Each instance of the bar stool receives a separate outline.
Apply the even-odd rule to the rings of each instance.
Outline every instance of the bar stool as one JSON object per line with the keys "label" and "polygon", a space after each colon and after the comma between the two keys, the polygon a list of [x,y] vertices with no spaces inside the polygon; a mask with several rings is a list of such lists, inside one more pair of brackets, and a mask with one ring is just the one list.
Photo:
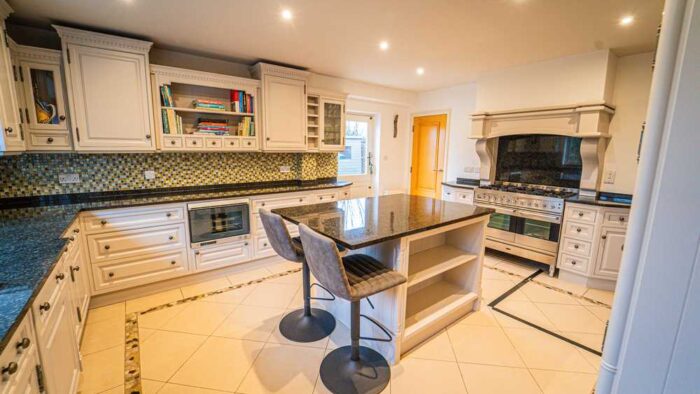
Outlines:
{"label": "bar stool", "polygon": [[[324,358],[320,368],[320,377],[327,388],[334,393],[380,393],[389,383],[391,374],[389,364],[382,355],[373,349],[359,345],[360,339],[366,340],[390,342],[392,338],[388,330],[375,320],[360,313],[360,303],[362,299],[394,287],[406,282],[406,278],[397,272],[387,268],[379,261],[368,255],[357,254],[341,257],[335,243],[329,238],[317,233],[302,223],[299,227],[302,242],[305,248],[307,263],[317,280],[334,295],[349,301],[351,305],[351,345],[335,349]],[[388,338],[369,338],[360,336],[360,317],[364,317],[383,331]]]}
{"label": "bar stool", "polygon": [[[259,214],[269,241],[276,253],[287,260],[302,263],[303,291],[304,307],[287,314],[281,321],[279,327],[281,334],[292,341],[301,342],[313,342],[326,337],[335,329],[336,323],[334,316],[323,309],[311,308],[310,301],[314,299],[331,301],[336,298],[311,297],[310,292],[312,286],[324,287],[315,283],[310,285],[310,274],[301,241],[298,237],[291,238],[282,217],[267,210],[260,209]],[[328,290],[324,288],[329,294]]]}

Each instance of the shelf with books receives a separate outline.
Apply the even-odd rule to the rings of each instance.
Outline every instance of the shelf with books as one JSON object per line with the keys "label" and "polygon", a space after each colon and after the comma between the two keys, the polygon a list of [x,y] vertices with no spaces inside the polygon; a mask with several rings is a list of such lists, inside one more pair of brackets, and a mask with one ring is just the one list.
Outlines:
{"label": "shelf with books", "polygon": [[186,112],[208,114],[218,114],[232,116],[255,116],[255,113],[241,112],[235,112],[222,110],[218,110],[197,108],[170,107],[162,107],[167,108],[175,110],[177,112]]}

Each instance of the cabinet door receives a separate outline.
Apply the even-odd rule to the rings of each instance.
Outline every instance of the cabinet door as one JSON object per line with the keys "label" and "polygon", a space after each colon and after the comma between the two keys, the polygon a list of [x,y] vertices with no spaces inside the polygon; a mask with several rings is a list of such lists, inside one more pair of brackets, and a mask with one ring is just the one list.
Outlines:
{"label": "cabinet door", "polygon": [[[0,127],[2,134],[2,138],[0,138],[0,152],[5,151],[21,151],[25,150],[24,136],[19,121],[19,106],[16,93],[10,55],[5,35],[0,34]],[[5,26],[3,22],[1,27],[4,31]]]}
{"label": "cabinet door", "polygon": [[67,132],[65,105],[63,98],[63,87],[61,79],[61,70],[59,64],[50,64],[34,62],[21,62],[21,73],[24,83],[24,95],[27,107],[25,113],[30,130],[54,131]]}
{"label": "cabinet door", "polygon": [[86,314],[89,303],[89,289],[87,273],[87,268],[83,261],[82,247],[76,239],[66,263],[70,278],[69,287],[70,285],[72,304],[75,312],[75,323],[74,330],[76,341],[80,340]]}
{"label": "cabinet door", "polygon": [[625,231],[618,229],[610,229],[602,228],[599,250],[598,263],[596,267],[596,274],[616,278],[619,272],[621,259],[623,251],[625,238]]}
{"label": "cabinet door", "polygon": [[13,380],[9,389],[8,394],[34,394],[42,392],[42,389],[39,384],[40,380],[37,369],[40,365],[36,348],[36,346],[31,346],[30,350],[29,350],[23,354],[23,360]]}
{"label": "cabinet door", "polygon": [[264,108],[263,112],[264,120],[264,146],[265,150],[300,151],[306,149],[306,105],[305,82],[301,80],[290,79],[273,76],[265,76],[263,96]]}
{"label": "cabinet door", "polygon": [[321,138],[321,150],[330,151],[341,151],[345,149],[345,125],[344,102],[341,100],[336,100],[321,98],[321,130],[322,134]]}
{"label": "cabinet door", "polygon": [[144,55],[135,54],[69,44],[67,47],[70,73],[69,82],[72,101],[72,118],[75,130],[76,150],[91,151],[123,151],[127,150],[142,151],[155,149],[151,133],[151,119],[146,65],[147,61]]}

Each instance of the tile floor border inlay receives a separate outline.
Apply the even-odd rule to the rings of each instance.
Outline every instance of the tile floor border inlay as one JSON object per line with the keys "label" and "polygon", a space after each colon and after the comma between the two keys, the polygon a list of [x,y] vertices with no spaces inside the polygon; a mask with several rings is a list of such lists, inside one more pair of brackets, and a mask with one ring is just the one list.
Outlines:
{"label": "tile floor border inlay", "polygon": [[185,298],[172,302],[149,308],[145,310],[127,314],[125,321],[125,341],[124,384],[125,394],[138,394],[142,392],[141,377],[140,352],[140,343],[138,323],[138,316],[150,313],[209,297],[267,281],[300,272],[302,268],[298,268],[281,272],[213,291]]}

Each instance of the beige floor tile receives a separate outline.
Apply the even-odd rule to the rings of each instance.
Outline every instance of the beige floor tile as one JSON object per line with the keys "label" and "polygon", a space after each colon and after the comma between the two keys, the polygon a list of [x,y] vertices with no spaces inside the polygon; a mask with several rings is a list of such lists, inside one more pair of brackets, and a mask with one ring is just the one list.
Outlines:
{"label": "beige floor tile", "polygon": [[226,391],[236,391],[254,361],[264,346],[263,342],[246,341],[235,339],[209,337],[204,343],[185,363],[170,380],[170,382],[179,384]]}
{"label": "beige floor tile", "polygon": [[187,286],[185,286],[180,289],[184,298],[205,294],[209,292],[226,288],[232,285],[226,277],[222,277],[202,282]]}
{"label": "beige floor tile", "polygon": [[124,317],[111,320],[104,320],[96,323],[86,324],[84,333],[81,344],[81,354],[85,355],[117,346],[124,346],[125,340],[125,326]]}
{"label": "beige floor tile", "polygon": [[537,384],[527,369],[463,363],[460,363],[459,366],[469,394],[538,394],[541,392]]}
{"label": "beige floor tile", "polygon": [[[321,376],[319,376],[315,385],[314,389],[313,394],[333,394],[324,384],[320,377]],[[386,387],[380,394],[391,394],[391,384],[389,381],[389,383]]]}
{"label": "beige floor tile", "polygon": [[419,394],[426,393],[442,394],[463,393],[467,394],[457,363],[453,362],[409,358],[402,359],[400,363],[392,367],[391,375],[391,389],[393,393]]}
{"label": "beige floor tile", "polygon": [[83,393],[97,393],[123,385],[124,381],[124,351],[123,347],[116,347],[89,354],[83,356],[82,361],[83,370],[80,377],[79,391]]}
{"label": "beige floor tile", "polygon": [[570,305],[580,305],[576,298],[567,294],[556,291],[534,283],[528,283],[522,287],[521,290],[527,297],[530,300],[537,303],[563,304]]}
{"label": "beige floor tile", "polygon": [[139,341],[141,344],[148,340],[151,336],[157,332],[157,330],[153,329],[139,327]]}
{"label": "beige floor tile", "polygon": [[182,332],[193,334],[206,335],[211,335],[232,312],[236,306],[229,304],[209,303],[198,301],[194,301],[186,304],[185,308],[162,326],[163,330]]}
{"label": "beige floor tile", "polygon": [[241,284],[267,277],[273,274],[270,271],[264,267],[258,267],[260,268],[249,269],[234,273],[227,276],[229,282],[233,285]]}
{"label": "beige floor tile", "polygon": [[140,328],[146,328],[159,329],[175,316],[181,312],[187,307],[187,303],[184,303],[161,309],[161,310],[151,312],[144,314],[138,315],[138,323]]}
{"label": "beige floor tile", "polygon": [[96,323],[101,321],[119,319],[117,318],[125,319],[125,302],[119,303],[93,309],[89,309],[88,312],[86,324]]}
{"label": "beige floor tile", "polygon": [[[288,339],[281,333],[279,328],[279,324],[276,324],[273,331],[271,336],[268,338],[268,342],[280,344],[284,344],[301,346],[305,346],[319,348],[324,349],[327,347],[329,340],[329,336],[328,336],[317,341],[309,342],[296,342]],[[284,311],[284,315],[294,311],[296,309],[288,309]]]}
{"label": "beige floor tile", "polygon": [[588,288],[582,285],[565,281],[555,277],[551,277],[545,273],[543,273],[535,277],[532,281],[541,283],[560,289],[572,292],[574,294],[580,296],[584,294],[588,289]]}
{"label": "beige floor tile", "polygon": [[590,394],[594,387],[596,380],[596,374],[589,374],[540,370],[533,369],[531,372],[544,394],[558,394],[562,393],[571,394]]}
{"label": "beige floor tile", "polygon": [[103,391],[98,394],[123,394],[125,389],[123,385],[120,385],[120,386],[104,391]]}
{"label": "beige floor tile", "polygon": [[484,262],[483,264],[488,267],[495,267],[495,266],[504,261],[497,257],[488,253],[486,253],[484,257]]}
{"label": "beige floor tile", "polygon": [[226,393],[230,391],[220,391],[208,389],[189,386],[175,384],[171,383],[166,383],[158,392],[158,394],[213,394]]}
{"label": "beige floor tile", "polygon": [[472,312],[466,316],[458,320],[455,324],[462,325],[491,326],[497,326],[498,324],[495,317],[494,312],[489,306],[483,305],[480,310]]}
{"label": "beige floor tile", "polygon": [[496,267],[499,269],[521,276],[523,279],[531,275],[539,269],[539,267],[517,261],[505,261],[500,262]]}
{"label": "beige floor tile", "polygon": [[309,393],[313,391],[319,372],[319,368],[324,355],[324,350],[315,348],[273,344],[267,343],[255,361],[238,390],[240,392],[248,394],[267,393]]}
{"label": "beige floor tile", "polygon": [[[329,341],[327,347],[328,350],[333,350],[339,347],[345,346],[349,346],[351,344],[350,329],[345,325],[338,320],[336,320],[336,326],[334,330],[329,337]],[[361,340],[360,343],[361,346],[368,346],[370,341]],[[361,328],[361,332],[368,332],[362,330],[363,325]],[[365,321],[362,318],[361,321]]]}
{"label": "beige floor tile", "polygon": [[521,356],[528,368],[547,369],[551,370],[592,373],[593,371],[590,364],[582,357],[577,348],[555,337],[532,328],[525,329],[517,328],[505,328],[506,333]]}
{"label": "beige floor tile", "polygon": [[[283,260],[278,263],[272,264],[264,267],[273,274],[277,274],[286,272],[292,270],[297,270],[301,268],[301,264],[296,262],[292,262]],[[301,277],[301,273],[299,273],[298,276]]]}
{"label": "beige floor tile", "polygon": [[[488,303],[497,298],[515,286],[515,283],[507,281],[498,280],[484,279],[482,282],[482,296],[484,300]],[[520,289],[509,296],[508,299],[515,300],[529,300],[523,293]]]}
{"label": "beige floor tile", "polygon": [[608,321],[610,319],[611,309],[606,307],[600,306],[586,306],[586,310],[587,309],[592,313],[599,319],[604,322]]}
{"label": "beige floor tile", "polygon": [[180,289],[174,289],[126,301],[126,313],[130,313],[139,311],[143,311],[153,307],[177,301],[182,299],[182,295]]}
{"label": "beige floor tile", "polygon": [[146,379],[161,381],[167,381],[180,367],[199,347],[207,337],[204,336],[165,331],[157,331],[146,341],[141,346],[141,376]]}
{"label": "beige floor tile", "polygon": [[456,361],[456,359],[447,332],[443,330],[443,331],[417,346],[413,349],[404,358],[413,358],[442,361]]}
{"label": "beige floor tile", "polygon": [[594,334],[603,334],[606,325],[585,307],[581,305],[568,305],[554,304],[536,303],[537,306],[554,325],[558,330],[563,331],[578,332]]}
{"label": "beige floor tile", "polygon": [[518,279],[495,269],[491,269],[487,267],[482,270],[482,279],[498,280],[502,280],[512,282]]}
{"label": "beige floor tile", "polygon": [[[511,300],[508,298],[497,305],[498,308],[517,317],[544,328],[551,329],[549,330],[556,328],[552,323],[535,304],[529,301],[525,301]],[[496,311],[493,313],[503,327],[525,328],[529,326]]]}
{"label": "beige floor tile", "polygon": [[614,292],[610,291],[601,290],[595,289],[589,289],[584,295],[584,296],[599,302],[601,302],[609,306],[612,306],[614,296]]}
{"label": "beige floor tile", "polygon": [[517,352],[500,327],[471,326],[461,325],[455,325],[447,330],[456,357],[459,362],[464,362],[506,366],[520,367],[524,366]]}
{"label": "beige floor tile", "polygon": [[592,367],[595,372],[593,373],[597,373],[600,368],[601,358],[601,357],[597,355],[582,349],[577,349],[579,352],[583,357]]}
{"label": "beige floor tile", "polygon": [[254,290],[257,285],[247,285],[240,288],[232,290],[228,290],[218,294],[213,295],[202,298],[201,301],[205,302],[222,303],[235,304],[239,304]]}
{"label": "beige floor tile", "polygon": [[163,386],[166,383],[152,380],[142,379],[141,382],[141,386],[142,390],[141,394],[154,394],[158,392]]}
{"label": "beige floor tile", "polygon": [[586,346],[592,349],[600,351],[602,348],[603,334],[592,334],[573,332],[562,332],[561,334],[566,337]]}
{"label": "beige floor tile", "polygon": [[286,311],[285,309],[279,308],[253,307],[254,306],[237,305],[232,312],[215,331],[213,335],[222,337],[260,341],[266,341],[270,336],[273,331]]}
{"label": "beige floor tile", "polygon": [[281,308],[286,308],[290,303],[292,299],[298,290],[298,286],[287,284],[265,283],[261,283],[242,301],[241,305]]}
{"label": "beige floor tile", "polygon": [[[275,283],[292,284],[296,285],[301,286],[303,282],[302,274],[300,270],[299,272],[293,273],[275,278],[268,279],[264,282],[269,283]],[[296,269],[302,268],[300,263],[296,263]]]}

